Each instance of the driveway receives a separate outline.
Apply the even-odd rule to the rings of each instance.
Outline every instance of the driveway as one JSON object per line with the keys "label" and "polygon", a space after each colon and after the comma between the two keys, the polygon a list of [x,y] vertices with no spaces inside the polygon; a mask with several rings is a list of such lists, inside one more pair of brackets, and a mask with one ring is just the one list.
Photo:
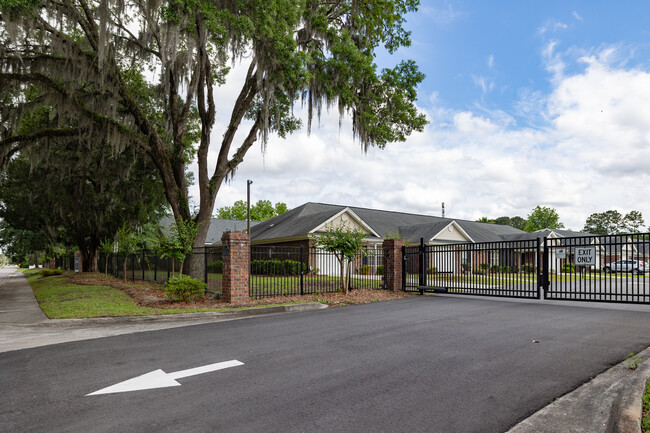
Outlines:
{"label": "driveway", "polygon": [[[650,308],[641,306],[572,305],[541,301],[482,299],[436,295],[380,303],[161,330],[0,353],[0,382],[4,391],[0,404],[0,430],[48,432],[67,431],[217,431],[240,432],[267,431],[298,432],[501,432],[633,353],[650,346]],[[236,359],[245,365],[179,378],[180,386],[123,393],[85,396],[100,389],[158,369],[170,373]]]}

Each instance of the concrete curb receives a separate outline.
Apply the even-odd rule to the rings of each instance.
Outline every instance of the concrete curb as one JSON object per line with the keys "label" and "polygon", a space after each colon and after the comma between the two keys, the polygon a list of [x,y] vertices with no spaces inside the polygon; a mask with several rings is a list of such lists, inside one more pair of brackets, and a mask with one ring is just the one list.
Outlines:
{"label": "concrete curb", "polygon": [[[642,397],[644,393],[646,383],[650,378],[650,347],[636,356],[641,358],[645,361],[635,370],[634,374],[630,374],[625,380],[625,385],[621,393],[619,393],[612,406],[612,413],[605,431],[608,433],[628,432],[633,433],[641,432],[642,408]],[[626,360],[621,364],[626,364]]]}
{"label": "concrete curb", "polygon": [[11,351],[84,340],[143,332],[156,331],[179,327],[209,324],[219,322],[292,312],[309,311],[327,308],[327,305],[316,303],[307,303],[226,311],[146,316],[97,318],[87,319],[50,319],[28,324],[20,323],[0,323],[0,353]]}
{"label": "concrete curb", "polygon": [[554,432],[615,433],[640,433],[642,410],[641,400],[646,382],[650,377],[650,347],[633,357],[643,358],[643,362],[634,370],[629,369],[629,360],[621,362],[573,391],[543,408],[509,430],[508,433],[550,433]]}
{"label": "concrete curb", "polygon": [[159,315],[93,318],[83,319],[50,319],[39,323],[39,325],[71,327],[69,326],[86,326],[96,324],[118,324],[141,323],[164,322],[179,322],[206,321],[206,319],[215,319],[222,320],[294,312],[309,311],[328,308],[326,304],[312,302],[308,303],[283,305],[277,306],[250,308],[194,313],[176,313]]}

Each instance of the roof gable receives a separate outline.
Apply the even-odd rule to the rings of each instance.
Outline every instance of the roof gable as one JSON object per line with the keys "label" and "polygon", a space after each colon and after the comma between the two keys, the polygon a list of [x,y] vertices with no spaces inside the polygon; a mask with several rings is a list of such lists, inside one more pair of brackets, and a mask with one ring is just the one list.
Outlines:
{"label": "roof gable", "polygon": [[308,232],[311,234],[329,229],[329,228],[338,227],[342,225],[352,225],[352,228],[360,228],[368,234],[381,238],[382,237],[348,207],[346,207],[313,229]]}
{"label": "roof gable", "polygon": [[474,243],[474,241],[468,233],[454,220],[453,220],[431,238],[430,241],[438,240],[442,240],[461,241],[470,242]]}

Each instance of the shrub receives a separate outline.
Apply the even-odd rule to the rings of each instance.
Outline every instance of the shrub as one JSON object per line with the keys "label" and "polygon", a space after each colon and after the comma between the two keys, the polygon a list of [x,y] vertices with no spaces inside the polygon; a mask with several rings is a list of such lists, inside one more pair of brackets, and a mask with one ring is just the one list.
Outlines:
{"label": "shrub", "polygon": [[362,275],[366,275],[370,274],[372,270],[372,266],[366,265],[359,266],[358,273]]}
{"label": "shrub", "polygon": [[485,275],[486,273],[486,271],[484,269],[476,268],[471,272],[476,275]]}
{"label": "shrub", "polygon": [[41,276],[45,277],[57,275],[61,275],[63,272],[62,270],[58,269],[43,269],[39,272]]}
{"label": "shrub", "polygon": [[[307,263],[302,263],[298,261],[292,260],[284,260],[283,263],[285,271],[285,275],[299,275],[307,271]],[[301,264],[302,266],[302,273],[301,270]]]}
{"label": "shrub", "polygon": [[200,298],[204,295],[207,285],[202,281],[183,274],[180,274],[169,279],[165,285],[164,292],[172,301],[180,301],[187,302],[192,299]]}
{"label": "shrub", "polygon": [[504,273],[506,273],[510,271],[510,268],[507,266],[499,266],[499,272]]}
{"label": "shrub", "polygon": [[216,260],[216,261],[208,263],[208,267],[210,272],[221,273],[223,272],[223,261],[221,260]]}
{"label": "shrub", "polygon": [[521,266],[521,270],[526,273],[532,273],[535,271],[535,267],[531,264],[525,264]]}
{"label": "shrub", "polygon": [[484,271],[487,271],[489,268],[489,264],[487,263],[481,263],[479,266],[480,269]]}
{"label": "shrub", "polygon": [[438,270],[437,267],[431,267],[427,268],[427,274],[437,274]]}
{"label": "shrub", "polygon": [[502,267],[497,265],[493,265],[490,270],[491,270],[492,273],[498,273],[500,272]]}
{"label": "shrub", "polygon": [[512,265],[511,267],[510,265],[510,272],[513,273],[519,273],[519,269],[516,265]]}
{"label": "shrub", "polygon": [[378,265],[377,268],[377,274],[379,275],[383,275],[384,273],[384,265]]}
{"label": "shrub", "polygon": [[461,266],[464,271],[470,271],[471,269],[471,264],[469,263],[462,263]]}
{"label": "shrub", "polygon": [[[301,263],[293,260],[251,260],[251,273],[257,275],[299,275],[301,270]],[[302,262],[302,269],[305,273],[307,270],[307,264]]]}
{"label": "shrub", "polygon": [[311,271],[312,275],[318,275],[318,274],[320,270],[320,269],[316,267],[312,267]]}
{"label": "shrub", "polygon": [[565,273],[571,273],[575,272],[575,265],[574,265],[570,263],[565,263],[562,267],[561,271]]}

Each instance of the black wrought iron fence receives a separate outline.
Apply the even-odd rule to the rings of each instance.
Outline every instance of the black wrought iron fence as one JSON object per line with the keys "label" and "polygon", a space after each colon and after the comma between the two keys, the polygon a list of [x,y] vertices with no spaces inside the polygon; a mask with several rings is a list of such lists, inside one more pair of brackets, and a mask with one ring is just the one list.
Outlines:
{"label": "black wrought iron fence", "polygon": [[[383,249],[369,249],[356,254],[353,260],[345,263],[343,267],[334,253],[315,248],[270,246],[252,246],[250,260],[249,295],[254,298],[288,295],[300,295],[341,291],[341,275],[344,276],[350,290],[361,289],[385,289]],[[126,256],[122,254],[100,254],[98,258],[98,270],[120,279],[131,281],[148,281],[163,284],[175,273],[180,272],[180,262],[161,257],[154,251],[145,250]],[[223,254],[221,247],[206,247],[193,250],[192,258],[186,258],[182,271],[185,275],[190,273],[189,259],[194,261],[202,271],[202,279],[207,285],[209,294],[222,295]],[[70,257],[70,263],[74,264],[74,260]]]}
{"label": "black wrought iron fence", "polygon": [[343,267],[335,254],[317,248],[266,246],[252,246],[251,253],[249,296],[256,298],[287,295],[301,295],[319,293],[337,292],[341,290],[341,274],[346,279],[350,289],[384,289],[383,270],[383,250],[366,250],[357,254],[352,261],[345,263]]}
{"label": "black wrought iron fence", "polygon": [[[100,254],[98,260],[98,267],[100,272],[105,272],[117,278],[123,279],[126,271],[126,279],[130,281],[148,281],[163,284],[167,282],[172,275],[181,271],[181,263],[177,260],[161,257],[156,251],[144,250],[134,254],[127,255],[115,253],[110,255]],[[223,265],[221,247],[207,247],[194,249],[192,257],[188,256],[183,265],[182,273],[188,275],[190,271],[189,260],[196,260],[203,271],[202,279],[208,286],[207,290],[208,294],[221,294],[221,278]]]}
{"label": "black wrought iron fence", "polygon": [[70,255],[60,256],[62,257],[57,257],[54,259],[55,263],[55,268],[66,270],[74,270],[74,256],[75,255],[71,254]]}

